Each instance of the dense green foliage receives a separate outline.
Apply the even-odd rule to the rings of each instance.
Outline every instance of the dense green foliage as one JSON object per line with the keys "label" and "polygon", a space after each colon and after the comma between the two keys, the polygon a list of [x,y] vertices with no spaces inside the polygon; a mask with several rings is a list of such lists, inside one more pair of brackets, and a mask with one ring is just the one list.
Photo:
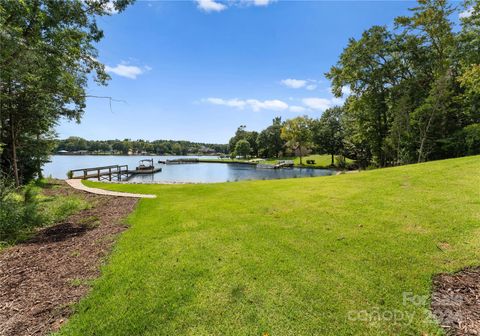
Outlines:
{"label": "dense green foliage", "polygon": [[163,155],[213,154],[219,153],[224,154],[228,153],[228,145],[216,144],[198,143],[187,141],[163,140],[145,141],[147,140],[132,140],[128,139],[120,140],[88,140],[78,137],[70,137],[66,139],[56,141],[54,153],[62,151],[73,152],[78,152],[85,151],[89,153],[108,154],[114,154],[143,153]]}
{"label": "dense green foliage", "polygon": [[[344,106],[327,109],[319,119],[311,120],[305,116],[282,122],[277,118],[272,125],[257,136],[257,151],[252,147],[251,155],[265,157],[285,156],[299,151],[298,142],[289,137],[282,143],[279,129],[284,128],[285,134],[291,134],[292,124],[301,122],[305,125],[303,135],[307,139],[303,151],[311,150],[331,155],[332,163],[335,155],[353,158],[361,168],[371,165],[383,167],[467,155],[479,154],[480,121],[480,5],[478,1],[467,1],[455,8],[445,0],[420,0],[410,16],[396,18],[393,31],[383,26],[375,26],[365,31],[359,39],[351,39],[341,55],[338,62],[326,75],[332,82],[333,93],[340,98],[348,91]],[[245,126],[241,126],[230,142],[230,150],[234,149],[235,142],[243,138],[252,138],[258,133],[246,131]],[[470,15],[462,15],[460,27],[456,28],[452,18],[465,10]]]}
{"label": "dense green foliage", "polygon": [[[125,185],[85,183],[92,186],[121,191],[156,194],[157,199],[142,199],[129,219],[131,226],[121,237],[100,278],[87,298],[77,306],[76,313],[64,327],[59,335],[234,335],[396,335],[440,335],[440,328],[429,316],[429,300],[419,301],[417,305],[404,301],[404,294],[430,297],[432,275],[478,264],[480,256],[480,174],[480,157],[477,156],[326,177],[197,185]],[[400,312],[396,318],[389,318],[389,312]],[[366,319],[354,319],[363,312]]]}
{"label": "dense green foliage", "polygon": [[52,129],[61,117],[79,121],[83,113],[87,96],[85,90],[89,74],[93,76],[98,84],[106,84],[108,77],[102,64],[98,62],[95,44],[104,36],[96,22],[97,18],[111,13],[111,7],[118,11],[122,10],[133,0],[76,0],[66,1],[26,0],[22,1],[0,0],[0,36],[1,40],[0,57],[0,141],[4,146],[0,161],[0,171],[13,177],[17,186],[41,174],[41,166],[48,159],[51,149]]}
{"label": "dense green foliage", "polygon": [[281,131],[283,124],[280,117],[276,117],[278,118],[273,119],[272,124],[258,134],[256,141],[258,148],[258,153],[255,153],[260,157],[277,158],[283,154],[285,143],[281,136]]}
{"label": "dense green foliage", "polygon": [[323,153],[327,153],[331,155],[331,165],[335,165],[334,157],[338,154],[344,154],[344,146],[343,142],[344,138],[343,121],[342,119],[343,115],[343,109],[340,107],[333,107],[325,111],[319,119],[313,121],[312,129],[313,137],[313,143],[317,145],[316,151]]}
{"label": "dense green foliage", "polygon": [[234,153],[238,156],[240,156],[245,158],[249,155],[251,151],[251,147],[249,142],[245,139],[240,139],[240,140],[236,142],[235,149]]}
{"label": "dense green foliage", "polygon": [[310,118],[306,117],[298,117],[291,119],[285,121],[281,130],[281,138],[286,141],[286,146],[292,150],[300,159],[300,164],[302,164],[302,157],[306,155],[308,151],[312,144],[312,122]]}
{"label": "dense green foliage", "polygon": [[46,188],[55,188],[55,185],[47,181],[43,180],[32,183],[22,187],[16,187],[13,181],[5,177],[0,177],[0,246],[15,243],[28,237],[36,227],[44,226],[53,224],[66,218],[71,214],[79,210],[91,206],[86,201],[74,196],[45,196],[42,191]]}
{"label": "dense green foliage", "polygon": [[480,2],[465,2],[470,15],[461,18],[461,28],[457,33],[451,16],[457,16],[465,7],[454,8],[445,0],[420,0],[410,16],[396,18],[394,30],[381,26],[375,26],[364,32],[360,39],[351,39],[336,64],[326,76],[332,80],[333,92],[339,97],[346,86],[352,92],[345,104],[345,140],[351,148],[352,157],[367,162],[371,161],[380,166],[420,162],[430,159],[439,159],[464,155],[472,150],[466,147],[466,135],[478,137],[478,127],[465,128],[480,123],[480,93],[478,86],[480,75],[478,69],[480,62]]}

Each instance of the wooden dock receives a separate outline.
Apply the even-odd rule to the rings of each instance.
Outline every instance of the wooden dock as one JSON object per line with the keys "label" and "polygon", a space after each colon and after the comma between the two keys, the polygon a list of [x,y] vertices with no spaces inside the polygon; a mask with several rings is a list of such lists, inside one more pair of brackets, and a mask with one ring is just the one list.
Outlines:
{"label": "wooden dock", "polygon": [[137,169],[133,170],[129,170],[128,165],[110,165],[112,166],[107,166],[86,168],[70,170],[67,175],[71,179],[81,179],[85,180],[90,179],[96,179],[99,181],[111,181],[113,180],[120,181],[123,179],[128,179],[135,175],[142,174],[153,174],[161,171],[161,168],[143,169],[139,170]]}
{"label": "wooden dock", "polygon": [[168,159],[164,161],[160,160],[157,163],[170,165],[175,164],[185,164],[198,163],[200,162],[198,158],[181,158],[179,159]]}
{"label": "wooden dock", "polygon": [[258,163],[257,168],[274,169],[286,168],[290,168],[294,167],[294,162],[289,160],[285,160],[287,161],[281,161],[275,164],[259,164]]}

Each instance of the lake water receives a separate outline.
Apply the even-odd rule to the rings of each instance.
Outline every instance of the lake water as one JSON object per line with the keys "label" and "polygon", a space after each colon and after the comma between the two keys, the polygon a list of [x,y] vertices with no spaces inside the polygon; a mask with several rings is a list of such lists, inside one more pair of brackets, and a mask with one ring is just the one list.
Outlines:
{"label": "lake water", "polygon": [[[252,165],[248,165],[231,163],[227,164],[215,163],[197,163],[172,165],[158,164],[157,161],[162,160],[182,158],[179,156],[106,156],[84,155],[77,156],[61,155],[56,155],[51,157],[51,162],[45,165],[43,170],[45,176],[49,176],[61,179],[65,179],[68,171],[74,169],[113,165],[122,165],[127,164],[130,169],[134,169],[138,164],[139,160],[153,158],[156,166],[162,167],[162,171],[155,174],[141,175],[137,175],[129,179],[128,181],[149,183],[150,182],[185,182],[198,183],[229,182],[244,180],[259,180],[288,178],[331,175],[333,171],[324,169],[295,168],[275,169],[271,169],[259,168]],[[206,157],[197,156],[197,158],[205,158],[212,159],[212,156]],[[193,158],[191,155],[187,158]]]}

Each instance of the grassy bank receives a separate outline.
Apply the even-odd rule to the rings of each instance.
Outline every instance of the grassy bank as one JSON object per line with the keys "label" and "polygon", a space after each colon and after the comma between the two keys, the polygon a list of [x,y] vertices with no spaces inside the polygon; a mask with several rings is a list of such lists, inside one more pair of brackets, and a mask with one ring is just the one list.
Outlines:
{"label": "grassy bank", "polygon": [[[269,164],[273,164],[280,160],[293,160],[296,167],[322,168],[331,168],[331,156],[326,154],[312,154],[302,158],[302,164],[300,164],[300,157],[286,157],[278,159],[269,159],[263,162]],[[345,161],[347,165],[353,163],[353,160],[346,158]],[[307,163],[307,160],[313,160],[315,163]],[[333,164],[336,165],[337,163]]]}
{"label": "grassy bank", "polygon": [[[260,162],[260,164],[273,164],[278,163],[279,160],[294,160],[294,166],[299,167],[318,168],[322,168],[326,169],[331,168],[331,156],[324,154],[312,154],[314,155],[309,155],[302,158],[302,164],[300,164],[300,157],[293,157],[271,158]],[[246,159],[233,159],[226,158],[222,159],[199,159],[199,162],[216,163],[246,163],[255,164]],[[347,158],[345,160],[347,166],[355,161]],[[307,163],[307,160],[314,160],[316,163]]]}
{"label": "grassy bank", "polygon": [[414,335],[438,333],[440,329],[428,316],[429,300],[422,297],[430,293],[432,275],[480,263],[480,156],[328,177],[199,185],[116,185],[87,182],[88,185],[121,191],[157,194],[158,199],[142,199],[129,220],[132,226],[120,239],[110,260],[90,295],[78,305],[76,313],[62,330],[61,335]]}

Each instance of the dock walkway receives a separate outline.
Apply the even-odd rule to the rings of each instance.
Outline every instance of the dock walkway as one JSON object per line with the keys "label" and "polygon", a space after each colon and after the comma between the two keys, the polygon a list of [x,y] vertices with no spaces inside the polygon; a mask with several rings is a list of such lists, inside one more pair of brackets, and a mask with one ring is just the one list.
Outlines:
{"label": "dock walkway", "polygon": [[95,194],[102,195],[115,196],[122,197],[145,198],[156,198],[156,195],[146,194],[127,193],[121,192],[111,191],[97,188],[93,188],[85,186],[80,179],[67,179],[66,181],[72,188],[83,191]]}

